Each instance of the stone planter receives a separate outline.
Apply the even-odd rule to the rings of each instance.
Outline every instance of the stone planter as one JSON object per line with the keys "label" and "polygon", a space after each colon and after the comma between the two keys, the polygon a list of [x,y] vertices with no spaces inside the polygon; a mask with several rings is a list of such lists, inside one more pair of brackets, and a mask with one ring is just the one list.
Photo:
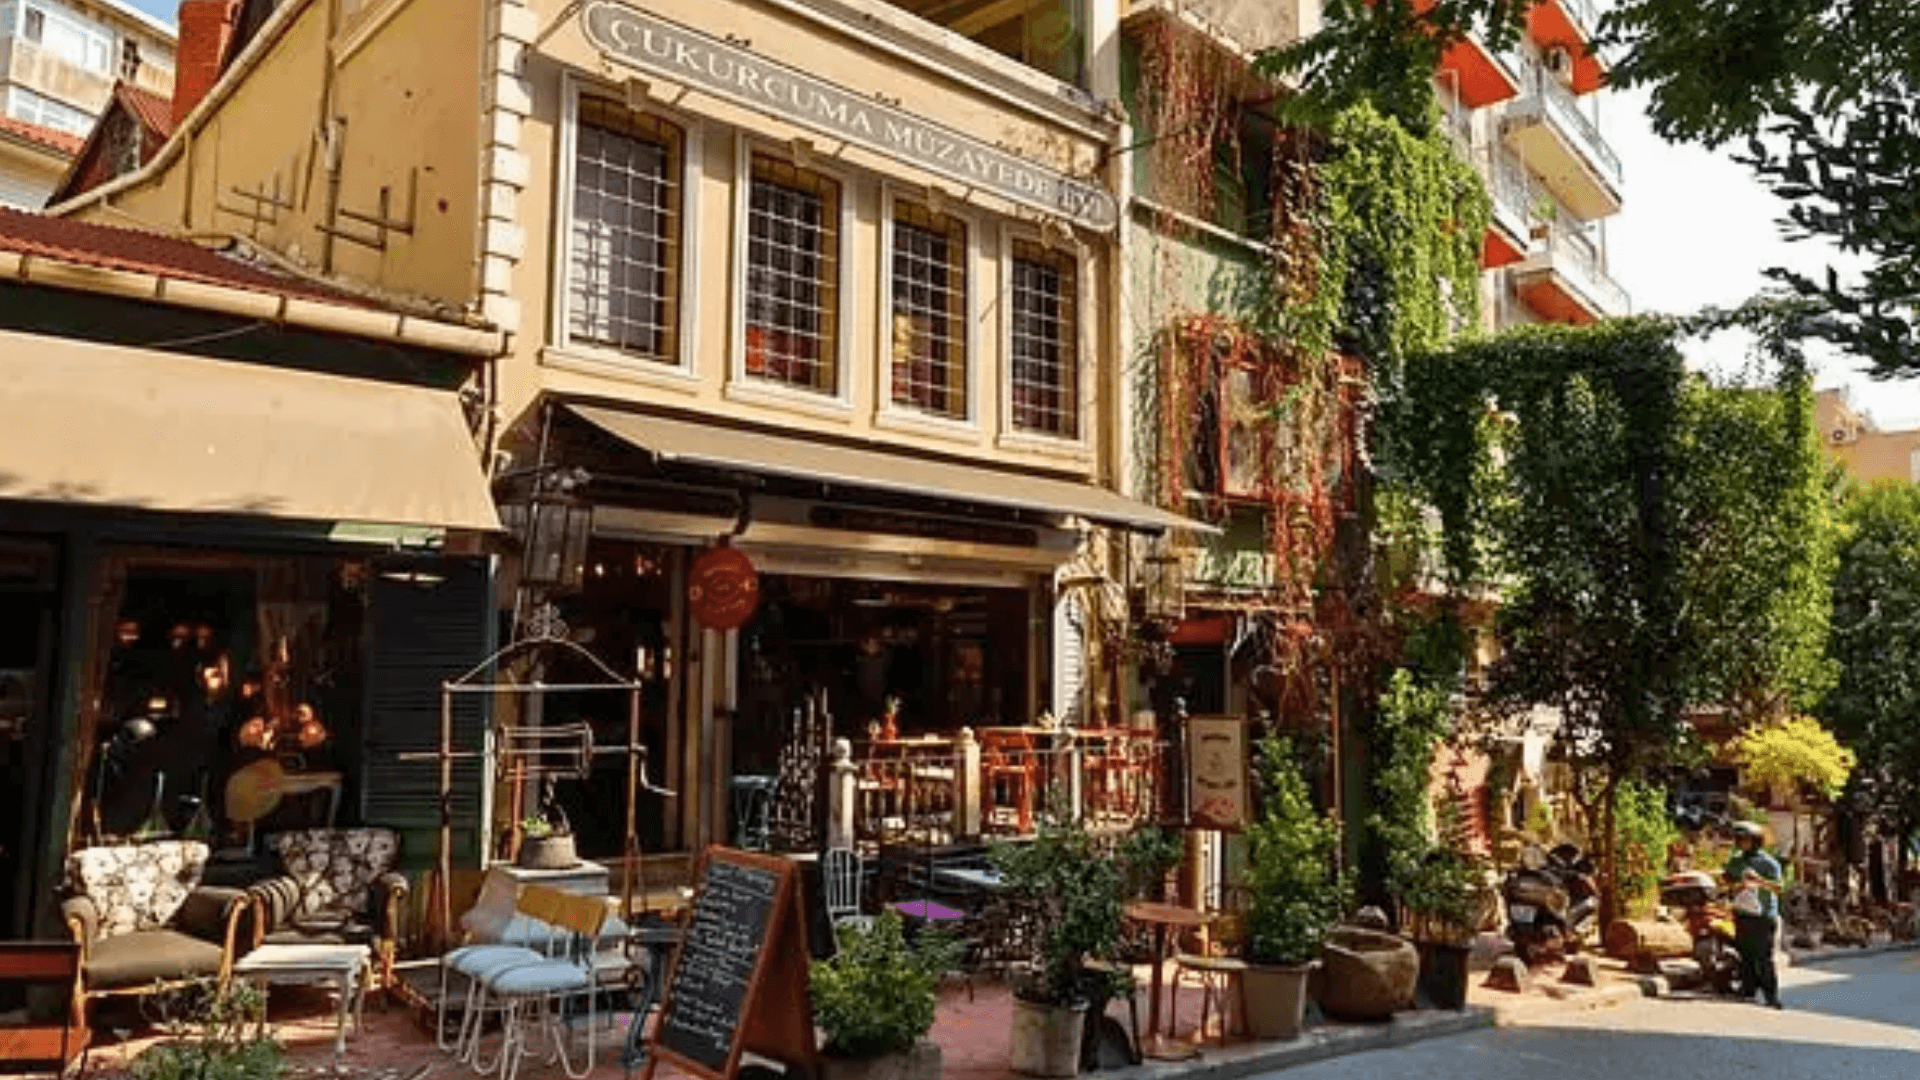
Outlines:
{"label": "stone planter", "polygon": [[1354,927],[1338,927],[1329,932],[1322,946],[1322,963],[1320,1005],[1329,1016],[1349,1020],[1383,1019],[1412,1005],[1420,970],[1419,956],[1412,944],[1396,935]]}
{"label": "stone planter", "polygon": [[942,1051],[938,1044],[923,1037],[909,1051],[869,1058],[845,1058],[822,1055],[820,1073],[822,1080],[940,1080],[943,1069]]}
{"label": "stone planter", "polygon": [[537,838],[528,837],[523,839],[514,864],[522,869],[537,870],[565,870],[578,865],[581,861],[577,854],[574,838],[571,834],[555,834]]}
{"label": "stone planter", "polygon": [[1023,1074],[1044,1077],[1071,1077],[1079,1074],[1085,1005],[1065,1006],[1035,1004],[1015,997],[1014,1001],[1010,1053],[1012,1069]]}
{"label": "stone planter", "polygon": [[1249,964],[1242,974],[1246,1020],[1251,1035],[1258,1039],[1290,1039],[1298,1037],[1302,1029],[1309,976],[1318,965],[1318,960],[1307,964],[1292,966],[1276,966]]}

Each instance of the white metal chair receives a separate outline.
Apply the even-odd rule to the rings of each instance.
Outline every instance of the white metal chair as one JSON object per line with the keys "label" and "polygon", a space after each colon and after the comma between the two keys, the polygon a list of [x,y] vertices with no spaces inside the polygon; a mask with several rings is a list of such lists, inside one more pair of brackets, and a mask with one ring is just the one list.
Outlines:
{"label": "white metal chair", "polygon": [[821,868],[827,917],[832,926],[853,925],[865,930],[872,930],[873,918],[862,913],[862,896],[863,868],[862,861],[856,852],[842,848],[831,848],[822,853]]}
{"label": "white metal chair", "polygon": [[[582,1080],[593,1070],[595,1054],[594,1015],[600,988],[601,959],[596,949],[609,912],[604,898],[569,894],[533,885],[522,894],[521,908],[555,929],[558,947],[553,958],[534,963],[498,967],[482,977],[486,990],[503,1009],[502,1040],[497,1066],[503,1080],[513,1080],[529,1050],[529,1028],[543,1028],[552,1040],[553,1053],[548,1061],[558,1060],[569,1077]],[[582,997],[586,1000],[584,1062],[577,1068],[567,1046],[568,1004]],[[492,1071],[492,1066],[474,1062],[478,1071]]]}

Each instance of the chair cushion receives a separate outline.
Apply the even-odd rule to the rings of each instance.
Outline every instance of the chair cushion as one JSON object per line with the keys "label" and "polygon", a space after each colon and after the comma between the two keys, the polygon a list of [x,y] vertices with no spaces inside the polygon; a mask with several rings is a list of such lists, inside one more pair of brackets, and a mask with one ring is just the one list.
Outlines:
{"label": "chair cushion", "polygon": [[100,940],[90,945],[85,965],[85,978],[89,990],[137,987],[157,980],[173,980],[202,975],[218,975],[222,961],[222,949],[216,945],[177,931],[157,929],[129,932]]}
{"label": "chair cushion", "polygon": [[562,961],[545,961],[539,963],[509,967],[482,978],[488,989],[497,994],[539,994],[588,989],[590,983],[588,974],[581,967]]}
{"label": "chair cushion", "polygon": [[329,920],[322,922],[296,922],[289,926],[264,935],[262,942],[272,944],[299,944],[364,945],[373,943],[378,936],[374,927],[361,921],[351,920],[344,922]]}
{"label": "chair cushion", "polygon": [[76,851],[68,858],[68,877],[73,889],[93,902],[98,916],[98,933],[101,940],[166,926],[198,883],[209,854],[207,844],[191,841],[160,841],[143,844],[94,847]]}
{"label": "chair cushion", "polygon": [[511,945],[472,945],[453,950],[443,958],[444,962],[461,974],[481,978],[506,966],[547,963],[548,958],[530,949]]}
{"label": "chair cushion", "polygon": [[293,914],[297,917],[337,917],[364,912],[369,904],[369,890],[374,881],[393,868],[399,852],[399,837],[393,830],[378,828],[310,829],[277,834],[273,841],[287,875],[297,883],[301,893]]}

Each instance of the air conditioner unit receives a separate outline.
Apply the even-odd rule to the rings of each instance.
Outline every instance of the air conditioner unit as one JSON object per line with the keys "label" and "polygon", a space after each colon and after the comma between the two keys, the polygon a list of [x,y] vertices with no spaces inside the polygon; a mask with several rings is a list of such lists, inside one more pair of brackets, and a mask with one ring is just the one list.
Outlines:
{"label": "air conditioner unit", "polygon": [[1563,46],[1555,46],[1545,51],[1545,66],[1552,75],[1563,84],[1570,86],[1573,80],[1574,68],[1573,58],[1570,50]]}

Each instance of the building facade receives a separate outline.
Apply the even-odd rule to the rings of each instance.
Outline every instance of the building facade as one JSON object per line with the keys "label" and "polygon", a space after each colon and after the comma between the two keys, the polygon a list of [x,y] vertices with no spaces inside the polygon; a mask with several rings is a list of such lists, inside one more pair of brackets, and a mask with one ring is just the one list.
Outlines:
{"label": "building facade", "polygon": [[1818,390],[1815,400],[1815,423],[1820,440],[1828,456],[1839,464],[1855,482],[1863,484],[1887,481],[1920,484],[1920,429],[1885,430],[1880,427],[1868,412],[1854,403],[1850,394],[1844,389]]}
{"label": "building facade", "polygon": [[[232,234],[269,258],[355,292],[480,319],[511,335],[511,348],[481,379],[502,513],[525,531],[557,499],[591,515],[591,532],[549,566],[507,559],[498,598],[506,629],[555,617],[611,667],[648,675],[645,736],[655,780],[678,794],[644,810],[646,851],[684,852],[738,831],[740,778],[785,776],[782,748],[828,734],[861,737],[888,715],[913,737],[955,739],[961,729],[1022,728],[1075,699],[1078,664],[1057,608],[1061,594],[1105,581],[1107,536],[1188,526],[1184,519],[1122,496],[1121,290],[1117,5],[1067,0],[958,6],[873,0],[661,0],[644,4],[547,0],[286,0],[254,22],[239,0],[190,0],[181,10],[181,70],[220,58],[207,86],[182,78],[171,139],[141,168],[74,195],[56,213],[139,221],[164,232]],[[758,571],[759,606],[746,625],[716,628],[689,607],[690,590],[721,546],[746,553]],[[588,854],[610,854],[613,786],[592,781],[567,806]],[[814,817],[803,792],[774,809],[776,818]]]}

